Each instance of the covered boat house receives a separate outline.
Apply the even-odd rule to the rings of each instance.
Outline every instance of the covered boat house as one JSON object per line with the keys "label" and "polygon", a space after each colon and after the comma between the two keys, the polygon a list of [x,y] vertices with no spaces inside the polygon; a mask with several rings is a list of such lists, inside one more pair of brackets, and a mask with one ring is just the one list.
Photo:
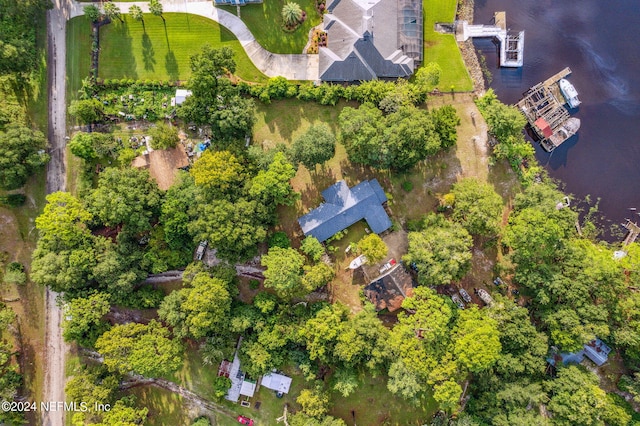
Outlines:
{"label": "covered boat house", "polygon": [[376,179],[361,182],[350,189],[344,180],[339,181],[322,192],[325,203],[298,219],[298,223],[306,236],[310,235],[322,242],[364,218],[373,233],[379,234],[390,228],[392,223],[383,206],[387,199],[384,190]]}

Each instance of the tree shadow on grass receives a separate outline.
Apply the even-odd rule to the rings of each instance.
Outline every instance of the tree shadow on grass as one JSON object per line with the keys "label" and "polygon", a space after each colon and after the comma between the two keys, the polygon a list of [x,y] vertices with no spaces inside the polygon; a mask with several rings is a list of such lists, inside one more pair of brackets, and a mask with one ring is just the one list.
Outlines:
{"label": "tree shadow on grass", "polygon": [[171,81],[177,81],[179,78],[179,69],[177,61],[174,53],[170,50],[165,56],[165,68],[169,77]]}
{"label": "tree shadow on grass", "polygon": [[129,26],[117,23],[101,29],[101,46],[99,66],[99,76],[103,78],[121,78],[138,79],[137,64],[132,48],[133,40],[129,30]]}
{"label": "tree shadow on grass", "polygon": [[154,71],[154,66],[156,62],[155,55],[155,51],[150,38],[146,32],[144,32],[142,38],[142,52],[143,56],[144,68],[147,71]]}

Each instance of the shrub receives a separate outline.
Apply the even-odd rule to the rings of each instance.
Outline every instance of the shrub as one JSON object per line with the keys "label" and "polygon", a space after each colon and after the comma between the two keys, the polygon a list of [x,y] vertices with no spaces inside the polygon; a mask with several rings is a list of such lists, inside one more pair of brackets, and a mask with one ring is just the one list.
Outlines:
{"label": "shrub", "polygon": [[287,248],[291,248],[291,242],[286,233],[281,231],[277,231],[268,240],[268,244],[269,248],[274,247]]}
{"label": "shrub", "polygon": [[27,279],[26,274],[24,270],[24,266],[18,262],[12,262],[8,265],[7,265],[4,277],[4,282],[7,284],[25,284]]}
{"label": "shrub", "polygon": [[5,205],[11,207],[18,207],[22,205],[23,205],[26,200],[26,196],[23,194],[9,194],[4,196],[0,196],[0,205]]}
{"label": "shrub", "polygon": [[403,190],[404,190],[407,192],[411,192],[413,189],[413,183],[409,181],[404,181],[401,186],[402,186]]}

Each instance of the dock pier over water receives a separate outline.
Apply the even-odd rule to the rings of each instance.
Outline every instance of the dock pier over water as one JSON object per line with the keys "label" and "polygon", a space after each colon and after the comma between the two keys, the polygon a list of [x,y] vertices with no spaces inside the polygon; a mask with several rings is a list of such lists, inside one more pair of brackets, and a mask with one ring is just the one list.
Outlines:
{"label": "dock pier over water", "polygon": [[623,246],[626,246],[636,241],[636,240],[640,234],[640,226],[633,222],[628,218],[626,224],[623,224],[623,227],[627,229],[628,232],[623,242]]}
{"label": "dock pier over water", "polygon": [[541,140],[544,148],[550,152],[557,146],[548,139],[570,118],[569,111],[563,106],[566,102],[557,83],[571,74],[571,69],[568,67],[542,82],[530,88],[516,105],[525,116],[532,129]]}
{"label": "dock pier over water", "polygon": [[505,67],[523,67],[524,37],[524,30],[517,33],[511,33],[506,26],[506,12],[503,11],[494,13],[494,25],[471,25],[466,21],[457,21],[455,25],[456,41],[465,41],[471,38],[494,38],[498,40],[500,45],[500,66]]}

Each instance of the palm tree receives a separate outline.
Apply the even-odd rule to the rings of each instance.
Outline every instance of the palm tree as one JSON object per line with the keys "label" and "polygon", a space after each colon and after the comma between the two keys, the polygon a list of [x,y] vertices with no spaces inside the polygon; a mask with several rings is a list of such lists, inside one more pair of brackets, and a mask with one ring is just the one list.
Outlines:
{"label": "palm tree", "polygon": [[123,22],[120,11],[118,6],[111,2],[106,2],[103,7],[104,9],[104,13],[108,18],[112,20],[117,18],[118,19],[122,22]]}
{"label": "palm tree", "polygon": [[101,12],[99,8],[97,6],[93,5],[88,5],[83,8],[84,13],[87,18],[92,22],[98,22],[101,16]]}
{"label": "palm tree", "polygon": [[153,15],[161,17],[164,22],[164,17],[162,16],[163,12],[163,9],[162,4],[160,4],[158,0],[150,0],[149,3],[149,10]]}
{"label": "palm tree", "polygon": [[292,27],[301,22],[303,14],[303,12],[298,3],[288,2],[283,6],[282,13],[282,17],[286,26],[288,27]]}
{"label": "palm tree", "polygon": [[135,21],[140,21],[144,22],[143,19],[143,13],[140,7],[136,5],[132,5],[129,9],[129,13],[132,19],[137,20]]}

